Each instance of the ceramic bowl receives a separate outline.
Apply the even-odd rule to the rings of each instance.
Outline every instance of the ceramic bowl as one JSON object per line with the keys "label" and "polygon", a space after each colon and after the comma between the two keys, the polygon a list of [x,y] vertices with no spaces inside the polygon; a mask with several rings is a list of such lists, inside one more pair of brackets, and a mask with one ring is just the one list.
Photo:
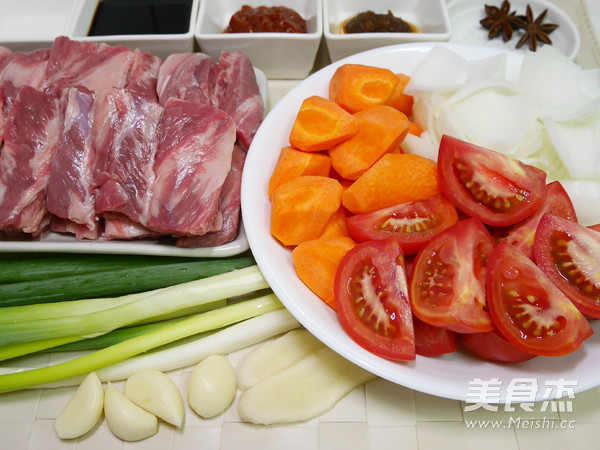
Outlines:
{"label": "ceramic bowl", "polygon": [[[447,41],[451,35],[451,27],[446,8],[445,0],[406,0],[401,2],[388,0],[372,0],[367,3],[359,0],[323,0],[324,34],[327,47],[331,61],[335,61],[356,53],[384,46],[404,43],[430,41]],[[401,33],[368,33],[346,34],[342,32],[343,24],[350,18],[367,9],[379,14],[384,14],[389,11],[416,27],[417,32]]]}
{"label": "ceramic bowl", "polygon": [[[201,51],[217,59],[222,51],[232,52],[239,51],[249,57],[253,64],[264,72],[268,78],[287,79],[301,79],[307,76],[312,69],[322,36],[322,0],[266,0],[262,1],[244,0],[201,0],[195,36]],[[282,6],[295,10],[307,21],[307,33],[224,33],[233,14],[244,5],[255,7],[261,6]]]}
{"label": "ceramic bowl", "polygon": [[[138,48],[164,58],[173,53],[188,52],[194,51],[194,32],[200,0],[191,0],[191,7],[189,13],[189,22],[181,33],[137,34],[113,34],[98,36],[90,36],[89,34],[101,0],[78,0],[72,15],[67,35],[72,39],[82,41],[105,42],[110,45],[121,45],[133,49]],[[148,9],[148,20],[158,21],[156,16],[161,14],[161,7],[169,6],[169,3],[154,1],[145,5]],[[142,20],[147,20],[141,15],[136,18]]]}

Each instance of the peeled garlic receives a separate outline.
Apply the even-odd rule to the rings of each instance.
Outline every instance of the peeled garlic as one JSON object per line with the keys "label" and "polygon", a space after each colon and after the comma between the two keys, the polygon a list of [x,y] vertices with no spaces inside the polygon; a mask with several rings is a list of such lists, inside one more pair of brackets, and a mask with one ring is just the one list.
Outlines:
{"label": "peeled garlic", "polygon": [[177,427],[181,427],[184,419],[184,403],[180,392],[174,382],[164,373],[154,369],[148,369],[136,372],[130,376],[127,380],[125,388],[125,396],[134,403],[149,412],[155,415],[159,418]]}
{"label": "peeled garlic", "polygon": [[188,386],[188,402],[191,408],[199,415],[204,418],[209,418],[214,417],[224,412],[233,401],[237,390],[236,375],[231,363],[223,355],[211,355],[200,362],[195,368],[191,375]]}
{"label": "peeled garlic", "polygon": [[109,383],[105,393],[104,406],[104,410],[107,423],[111,432],[121,439],[127,441],[137,441],[153,435],[158,432],[158,420],[156,416],[136,405],[118,391]]}
{"label": "peeled garlic", "polygon": [[104,391],[101,382],[95,372],[91,372],[83,381],[55,421],[54,425],[58,436],[63,439],[72,439],[83,435],[90,431],[97,423],[102,413],[104,401]]}

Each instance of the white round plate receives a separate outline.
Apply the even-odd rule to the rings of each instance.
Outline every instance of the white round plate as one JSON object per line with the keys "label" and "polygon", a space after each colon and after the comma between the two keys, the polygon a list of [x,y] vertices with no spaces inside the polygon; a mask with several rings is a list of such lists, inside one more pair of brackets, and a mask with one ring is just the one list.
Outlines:
{"label": "white round plate", "polygon": [[[412,362],[394,362],[375,356],[353,342],[341,328],[335,312],[313,294],[296,276],[290,250],[279,244],[271,235],[269,229],[271,207],[267,194],[267,184],[282,147],[287,146],[290,130],[302,100],[312,95],[327,96],[329,80],[337,67],[345,63],[355,63],[389,68],[394,71],[410,74],[434,45],[442,45],[457,52],[470,61],[506,52],[508,69],[518,73],[523,55],[487,47],[445,43],[441,44],[425,43],[421,44],[402,44],[364,52],[339,61],[315,73],[299,84],[275,105],[256,134],[246,160],[242,184],[242,212],[249,245],[260,268],[273,290],[287,308],[310,332],[335,351],[356,364],[394,383],[432,395],[465,401],[473,395],[469,390],[469,381],[497,379],[502,382],[501,391],[494,401],[506,402],[509,385],[524,379],[529,382],[538,382],[537,400],[547,399],[546,385],[565,378],[577,393],[600,385],[600,332],[594,335],[583,344],[581,349],[569,355],[557,358],[538,358],[522,363],[510,365],[483,361],[459,352],[441,357],[418,357]],[[594,328],[600,331],[600,321],[596,321]]]}

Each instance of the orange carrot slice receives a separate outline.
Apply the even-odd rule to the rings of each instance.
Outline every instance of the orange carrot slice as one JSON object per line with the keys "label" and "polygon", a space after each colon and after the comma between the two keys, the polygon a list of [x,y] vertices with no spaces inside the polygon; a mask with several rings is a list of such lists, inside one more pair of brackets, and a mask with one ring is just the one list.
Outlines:
{"label": "orange carrot slice", "polygon": [[385,155],[347,189],[343,193],[342,202],[345,207],[355,214],[370,212],[397,204],[423,199],[439,193],[436,161],[417,155],[397,153],[389,153]]}
{"label": "orange carrot slice", "polygon": [[318,238],[323,232],[332,215],[340,208],[343,189],[338,181],[328,177],[318,176],[302,176],[284,183],[274,190],[272,194],[271,231],[272,235],[285,245],[290,246],[297,245],[304,241]]}
{"label": "orange carrot slice", "polygon": [[342,258],[355,244],[353,240],[348,237],[333,237],[306,241],[298,245],[292,252],[292,256],[295,269],[298,276],[310,290],[335,310],[334,289],[334,283],[336,271]]}
{"label": "orange carrot slice", "polygon": [[403,93],[410,80],[410,76],[400,73],[396,74],[399,80],[399,82],[389,97],[385,100],[383,104],[397,109],[406,115],[411,117],[414,101],[414,97]]}
{"label": "orange carrot slice", "polygon": [[303,101],[291,130],[289,140],[292,146],[304,151],[317,151],[326,150],[356,133],[358,129],[358,121],[349,113],[333,101],[317,96],[312,96]]}
{"label": "orange carrot slice", "polygon": [[343,178],[354,180],[360,176],[382,156],[389,151],[399,146],[408,132],[409,122],[406,115],[391,107],[382,105],[378,105],[358,112],[354,116],[360,119],[358,133],[329,150],[332,166]]}
{"label": "orange carrot slice", "polygon": [[355,64],[346,64],[339,67],[335,72],[330,81],[329,90],[329,98],[348,111],[354,113],[370,107],[384,103],[390,96],[400,80],[393,72],[387,69],[365,65]]}
{"label": "orange carrot slice", "polygon": [[270,198],[273,191],[282,184],[295,178],[306,175],[328,176],[331,168],[331,162],[329,156],[323,153],[309,152],[304,152],[289,146],[281,149],[279,157],[268,184],[268,194]]}

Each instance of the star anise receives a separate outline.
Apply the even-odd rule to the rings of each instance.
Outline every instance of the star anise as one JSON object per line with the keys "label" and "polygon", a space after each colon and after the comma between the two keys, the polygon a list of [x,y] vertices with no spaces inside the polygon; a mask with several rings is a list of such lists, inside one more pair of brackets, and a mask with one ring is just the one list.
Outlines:
{"label": "star anise", "polygon": [[528,42],[530,51],[536,51],[538,45],[538,41],[547,44],[552,44],[549,34],[553,32],[558,26],[557,24],[543,23],[548,10],[544,10],[535,20],[530,5],[527,5],[526,16],[517,18],[517,26],[525,32],[517,43],[515,48],[519,48]]}
{"label": "star anise", "polygon": [[485,5],[485,9],[486,17],[479,22],[484,28],[489,30],[488,35],[488,39],[492,39],[501,34],[504,42],[508,41],[512,38],[513,32],[518,26],[516,21],[518,17],[514,11],[510,13],[510,3],[508,0],[504,0],[500,8],[492,5]]}

